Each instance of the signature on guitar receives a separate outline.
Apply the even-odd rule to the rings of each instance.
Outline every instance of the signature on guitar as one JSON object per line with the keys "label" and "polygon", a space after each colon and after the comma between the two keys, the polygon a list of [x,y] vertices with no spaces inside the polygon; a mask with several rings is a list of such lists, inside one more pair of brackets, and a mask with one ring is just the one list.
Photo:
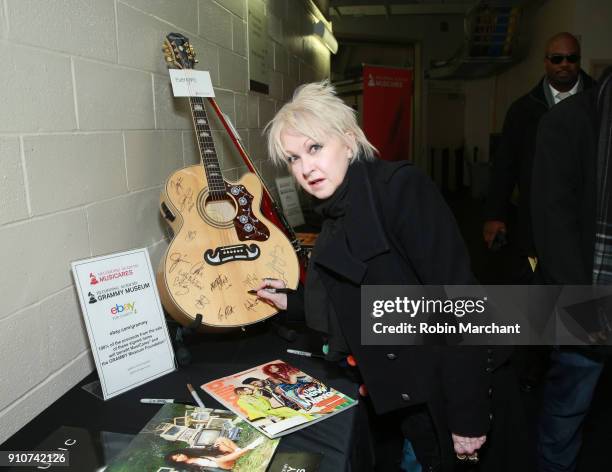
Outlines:
{"label": "signature on guitar", "polygon": [[234,312],[234,307],[231,305],[227,305],[223,310],[219,308],[217,316],[219,321],[224,321],[228,319]]}
{"label": "signature on guitar", "polygon": [[218,288],[218,289],[223,290],[224,288],[228,288],[232,286],[227,276],[222,274],[218,274],[218,275],[210,284],[210,288],[211,292]]}
{"label": "signature on guitar", "polygon": [[246,300],[244,304],[243,304],[246,310],[251,311],[256,311],[256,309],[260,302],[260,298],[256,298],[252,300]]}
{"label": "signature on guitar", "polygon": [[200,296],[195,302],[196,307],[203,309],[206,305],[210,304],[210,302],[208,298],[204,295],[200,295]]}
{"label": "signature on guitar", "polygon": [[259,277],[254,273],[249,273],[243,281],[243,285],[244,284],[249,287],[252,288],[258,285]]}
{"label": "signature on guitar", "polygon": [[203,277],[204,273],[202,271],[204,267],[204,262],[200,262],[193,265],[189,271],[179,270],[177,276],[175,277],[173,286],[175,289],[174,294],[178,296],[189,294],[191,287],[199,290],[203,290]]}
{"label": "signature on guitar", "polygon": [[285,270],[286,262],[283,257],[284,257],[284,252],[282,247],[276,245],[270,254],[270,258],[266,265],[272,271],[276,274],[278,279],[284,281],[286,285],[288,282],[285,274]]}
{"label": "signature on guitar", "polygon": [[185,263],[190,264],[189,260],[185,259],[180,253],[176,252],[170,255],[169,258],[172,263],[169,268],[168,272],[171,273],[176,269],[179,263]]}

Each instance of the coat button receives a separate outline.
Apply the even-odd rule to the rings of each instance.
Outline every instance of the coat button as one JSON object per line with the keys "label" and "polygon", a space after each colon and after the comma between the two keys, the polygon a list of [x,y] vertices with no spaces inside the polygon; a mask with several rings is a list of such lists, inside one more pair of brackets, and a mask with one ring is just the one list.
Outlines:
{"label": "coat button", "polygon": [[485,370],[485,372],[490,373],[492,371],[491,367],[486,367]]}
{"label": "coat button", "polygon": [[491,348],[487,349],[487,352],[490,356],[493,352],[493,349],[489,349]]}
{"label": "coat button", "polygon": [[409,395],[406,393],[402,393],[401,396],[402,400],[405,401],[410,401],[410,395]]}
{"label": "coat button", "polygon": [[492,397],[493,393],[493,387],[490,387],[488,390],[488,396],[491,397]]}
{"label": "coat button", "polygon": [[493,421],[494,417],[493,413],[490,413],[489,416],[490,421]]}
{"label": "coat button", "polygon": [[395,360],[397,358],[396,354],[392,353],[389,353],[385,356],[390,360]]}

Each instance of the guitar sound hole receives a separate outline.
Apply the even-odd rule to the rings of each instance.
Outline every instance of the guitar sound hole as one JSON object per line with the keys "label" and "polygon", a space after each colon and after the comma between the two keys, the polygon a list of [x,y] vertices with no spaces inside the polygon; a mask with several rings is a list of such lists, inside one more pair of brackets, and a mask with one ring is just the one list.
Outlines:
{"label": "guitar sound hole", "polygon": [[214,222],[221,225],[231,222],[236,217],[237,211],[234,200],[227,196],[223,199],[213,199],[209,194],[204,204],[204,211],[207,217]]}

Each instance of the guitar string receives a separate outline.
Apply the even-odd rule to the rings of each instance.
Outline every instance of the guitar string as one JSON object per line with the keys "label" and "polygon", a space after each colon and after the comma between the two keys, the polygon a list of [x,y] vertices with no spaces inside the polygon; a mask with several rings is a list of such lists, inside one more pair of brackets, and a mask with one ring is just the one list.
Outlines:
{"label": "guitar string", "polygon": [[[187,81],[189,94],[190,106],[200,156],[206,177],[209,190],[209,197],[214,201],[221,201],[226,200],[226,187],[216,149],[212,133],[203,98],[195,96],[194,90],[191,87],[191,81]],[[232,243],[230,232],[221,229],[221,241],[223,245],[228,246]],[[206,213],[206,207],[202,210]],[[197,104],[199,110],[195,109]],[[204,120],[200,124],[199,120]]]}
{"label": "guitar string", "polygon": [[[187,81],[187,86],[189,94],[190,105],[201,161],[204,168],[210,195],[216,200],[223,198],[225,191],[225,185],[223,180],[214,142],[210,128],[208,123],[208,119],[202,98],[196,96],[191,85],[192,81]],[[214,175],[211,166],[217,168],[216,174],[221,177],[221,181]],[[204,129],[200,129],[200,124],[197,119],[203,119]],[[193,69],[185,69],[188,75]],[[196,110],[196,105],[200,107],[201,113]],[[207,156],[207,151],[211,151],[212,156]],[[200,134],[207,133],[203,136]]]}

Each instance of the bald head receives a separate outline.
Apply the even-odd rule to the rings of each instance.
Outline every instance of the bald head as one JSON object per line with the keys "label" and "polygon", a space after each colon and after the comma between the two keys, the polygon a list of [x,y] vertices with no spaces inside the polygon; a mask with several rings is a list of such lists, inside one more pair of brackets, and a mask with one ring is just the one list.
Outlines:
{"label": "bald head", "polygon": [[565,92],[571,90],[578,79],[580,68],[580,46],[576,37],[566,32],[562,32],[555,35],[548,40],[546,47],[544,63],[547,77],[550,83],[558,92]]}
{"label": "bald head", "polygon": [[566,32],[560,32],[551,37],[547,42],[546,47],[545,53],[546,55],[550,54],[550,51],[556,49],[560,44],[569,46],[573,47],[580,55],[580,45],[576,37],[570,33]]}

